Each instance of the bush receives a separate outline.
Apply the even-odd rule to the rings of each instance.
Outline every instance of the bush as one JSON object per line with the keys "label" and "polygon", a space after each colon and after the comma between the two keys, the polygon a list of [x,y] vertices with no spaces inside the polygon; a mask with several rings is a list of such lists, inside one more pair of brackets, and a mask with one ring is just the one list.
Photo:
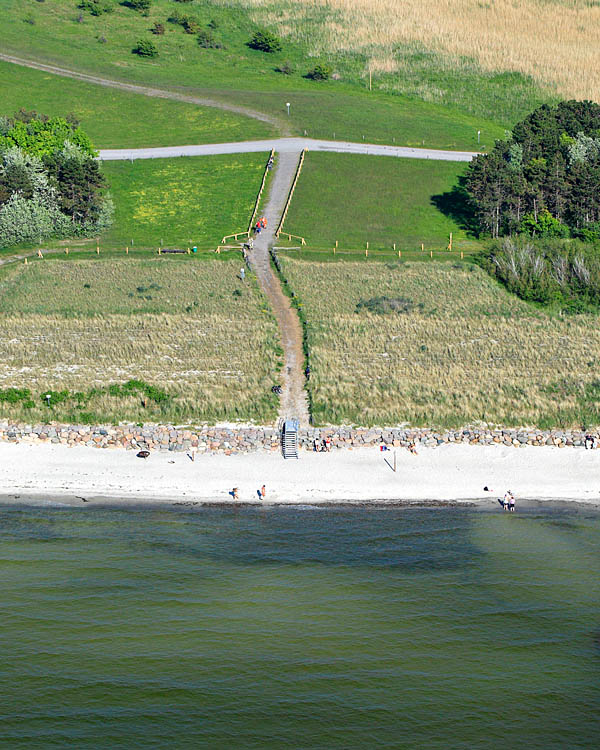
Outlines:
{"label": "bush", "polygon": [[155,25],[151,28],[151,32],[155,35],[164,35],[165,31],[165,28],[163,24],[158,22],[154,24]]}
{"label": "bush", "polygon": [[211,31],[207,30],[200,30],[197,36],[197,40],[200,47],[208,49],[217,49],[221,48],[221,44],[217,42],[213,35]]}
{"label": "bush", "polygon": [[565,238],[569,236],[570,232],[568,227],[552,216],[548,210],[544,209],[537,214],[537,219],[533,212],[525,214],[520,225],[520,231],[528,234],[533,237],[550,238]]}
{"label": "bush", "polygon": [[88,11],[91,15],[96,16],[113,12],[114,10],[114,5],[113,0],[81,0],[78,6],[80,9]]}
{"label": "bush", "polygon": [[280,39],[274,34],[268,30],[259,30],[253,35],[252,39],[248,42],[248,46],[253,49],[269,53],[279,52],[283,48]]}
{"label": "bush", "polygon": [[413,311],[417,308],[422,311],[424,306],[421,302],[417,306],[412,299],[403,297],[392,298],[385,296],[380,296],[364,300],[360,300],[356,307],[356,312],[359,313],[364,310],[376,314],[383,315],[393,313],[407,314]]}
{"label": "bush", "polygon": [[167,20],[171,23],[182,26],[186,33],[191,34],[198,33],[200,30],[200,22],[196,17],[180,13],[176,11],[171,14]]}
{"label": "bush", "polygon": [[151,0],[125,0],[122,4],[135,10],[143,14],[144,15],[148,15],[151,5]]}
{"label": "bush", "polygon": [[321,64],[315,66],[312,70],[308,72],[306,77],[313,80],[325,80],[329,79],[331,74],[331,70],[328,66]]}
{"label": "bush", "polygon": [[148,39],[140,39],[137,43],[132,52],[140,56],[151,58],[158,57],[158,51],[156,47],[152,41]]}
{"label": "bush", "polygon": [[290,75],[296,72],[294,68],[287,60],[280,65],[275,68],[275,71],[281,73],[285,75]]}

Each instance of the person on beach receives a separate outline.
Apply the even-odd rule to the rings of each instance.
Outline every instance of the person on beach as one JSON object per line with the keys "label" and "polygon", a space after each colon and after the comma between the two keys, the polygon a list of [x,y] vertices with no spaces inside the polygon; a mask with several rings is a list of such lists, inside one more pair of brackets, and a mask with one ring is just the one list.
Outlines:
{"label": "person on beach", "polygon": [[329,452],[331,451],[331,441],[329,437],[327,437],[324,442],[326,451]]}
{"label": "person on beach", "polygon": [[232,497],[234,500],[238,500],[239,499],[239,495],[238,488],[236,487],[234,487],[230,493]]}
{"label": "person on beach", "polygon": [[408,451],[415,455],[418,455],[414,441],[407,446]]}
{"label": "person on beach", "polygon": [[511,492],[509,499],[509,512],[514,512],[515,510],[515,499]]}
{"label": "person on beach", "polygon": [[594,445],[594,440],[591,434],[586,434],[584,441],[585,449],[588,450],[593,449]]}
{"label": "person on beach", "polygon": [[316,438],[314,438],[313,445],[314,452],[320,452],[321,448],[321,445],[318,439]]}
{"label": "person on beach", "polygon": [[505,494],[503,500],[502,504],[503,510],[507,511],[507,513],[510,509],[510,505],[512,499],[513,506],[514,508],[514,497],[509,489]]}
{"label": "person on beach", "polygon": [[263,500],[265,499],[266,495],[266,488],[264,484],[263,484],[260,490],[260,495]]}

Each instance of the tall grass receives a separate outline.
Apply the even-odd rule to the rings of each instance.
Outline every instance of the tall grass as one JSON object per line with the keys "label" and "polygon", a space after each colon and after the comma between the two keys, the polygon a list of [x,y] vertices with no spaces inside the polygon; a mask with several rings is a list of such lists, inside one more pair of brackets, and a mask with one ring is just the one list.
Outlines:
{"label": "tall grass", "polygon": [[[270,389],[277,380],[280,358],[277,327],[253,277],[247,274],[244,285],[238,278],[238,262],[184,262],[162,259],[167,262],[137,261],[44,262],[12,270],[0,283],[0,388],[27,388],[33,393],[34,408],[0,401],[0,416],[30,421],[54,419],[74,421],[91,416],[99,421],[173,421],[181,423],[247,420],[270,421],[276,418],[277,402]],[[82,392],[136,379],[161,388],[170,396],[164,403],[143,402],[136,394],[98,394],[80,409],[70,400],[48,409],[39,396],[46,390]],[[123,314],[128,304],[137,314]]]}
{"label": "tall grass", "polygon": [[562,96],[598,99],[600,95],[600,49],[596,43],[600,19],[600,5],[589,0],[483,0],[479,2],[462,0],[357,0],[243,0],[243,5],[254,10],[256,18],[277,27],[280,33],[311,44],[311,53],[358,51],[367,57],[366,68],[393,73],[396,62],[395,49],[401,44],[420,43],[427,48],[451,57],[454,65],[460,67],[466,59],[473,59],[486,71],[514,71],[530,76],[541,84],[551,86]]}
{"label": "tall grass", "polygon": [[514,426],[526,425],[547,426],[600,423],[595,383],[600,362],[600,333],[595,315],[565,318],[550,315],[509,294],[478,267],[455,264],[310,263],[281,257],[284,274],[299,297],[308,323],[308,341],[312,371],[310,384],[314,418],[316,422],[372,424],[408,423],[429,426],[458,426],[479,421]]}

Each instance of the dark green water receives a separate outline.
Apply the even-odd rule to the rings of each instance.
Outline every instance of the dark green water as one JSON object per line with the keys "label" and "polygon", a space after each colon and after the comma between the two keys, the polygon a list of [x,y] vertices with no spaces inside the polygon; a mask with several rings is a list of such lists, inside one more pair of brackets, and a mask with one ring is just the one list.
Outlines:
{"label": "dark green water", "polygon": [[356,749],[385,748],[597,748],[600,743],[600,513],[578,509],[533,509],[512,515],[463,509],[290,508],[262,509],[131,510],[0,507],[0,747],[9,749],[232,748]]}

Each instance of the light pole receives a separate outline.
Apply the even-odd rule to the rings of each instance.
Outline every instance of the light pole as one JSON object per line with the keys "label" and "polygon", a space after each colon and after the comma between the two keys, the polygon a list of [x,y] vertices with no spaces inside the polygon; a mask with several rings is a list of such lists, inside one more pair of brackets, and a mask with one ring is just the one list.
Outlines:
{"label": "light pole", "polygon": [[286,104],[287,112],[288,117],[290,114],[290,104],[288,101]]}

